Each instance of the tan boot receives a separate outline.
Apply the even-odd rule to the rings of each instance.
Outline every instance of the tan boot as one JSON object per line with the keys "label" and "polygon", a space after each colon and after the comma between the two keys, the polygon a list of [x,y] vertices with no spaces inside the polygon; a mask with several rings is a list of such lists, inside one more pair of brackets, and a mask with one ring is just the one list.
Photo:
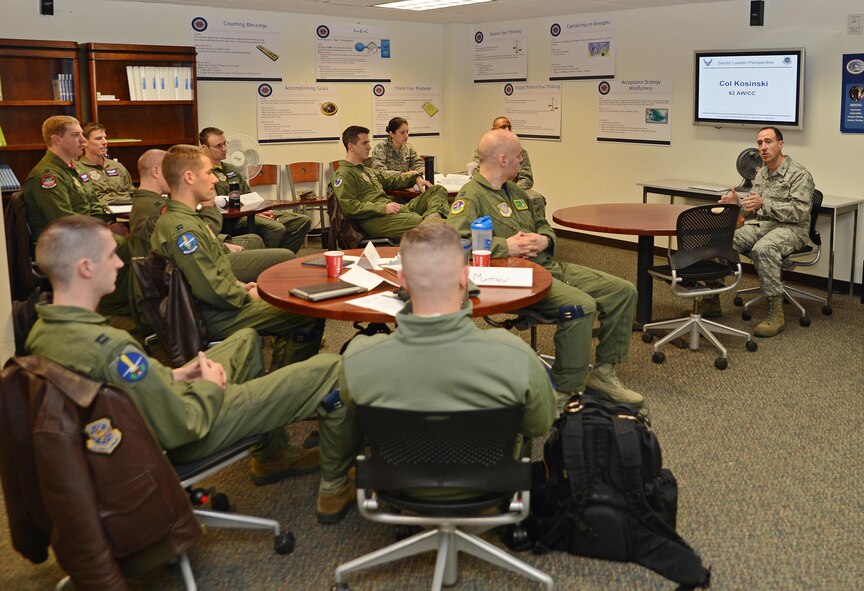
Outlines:
{"label": "tan boot", "polygon": [[349,478],[342,488],[336,492],[319,492],[316,503],[317,517],[319,523],[326,524],[333,524],[341,521],[350,509],[356,502],[356,488],[353,478]]}
{"label": "tan boot", "polygon": [[642,406],[644,401],[643,396],[638,393],[623,386],[616,374],[614,366],[608,362],[597,366],[589,375],[586,381],[586,389],[591,389],[608,399],[618,404],[623,404],[632,406],[638,408]]}
{"label": "tan boot", "polygon": [[785,320],[783,308],[784,299],[783,294],[767,298],[769,310],[767,318],[755,327],[754,332],[754,336],[767,338],[775,336],[784,330],[785,326]]}
{"label": "tan boot", "polygon": [[265,485],[278,482],[288,477],[305,474],[313,472],[319,468],[319,447],[309,449],[286,446],[279,454],[269,459],[260,461],[253,458],[251,465],[251,477],[254,484],[259,485]]}

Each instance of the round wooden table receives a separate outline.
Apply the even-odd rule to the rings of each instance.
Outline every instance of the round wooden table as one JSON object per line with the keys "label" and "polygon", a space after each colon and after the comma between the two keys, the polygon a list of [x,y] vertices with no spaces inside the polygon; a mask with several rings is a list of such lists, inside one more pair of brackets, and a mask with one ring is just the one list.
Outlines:
{"label": "round wooden table", "polygon": [[638,236],[637,281],[638,298],[636,319],[639,326],[651,321],[653,297],[653,281],[647,270],[653,263],[654,236],[675,236],[678,215],[683,211],[694,206],[687,205],[644,203],[617,203],[582,205],[556,210],[553,214],[553,221],[566,227],[597,232]]}
{"label": "round wooden table", "polygon": [[[262,273],[257,280],[258,291],[262,299],[277,307],[295,313],[313,317],[362,322],[392,323],[394,318],[384,313],[351,305],[348,301],[362,296],[356,294],[319,302],[311,302],[289,294],[290,290],[297,287],[338,281],[338,278],[326,278],[326,268],[301,265],[303,261],[323,256],[318,254],[302,257],[273,266]],[[552,278],[548,270],[527,260],[518,258],[492,259],[492,267],[529,267],[533,269],[533,283],[531,287],[480,287],[481,294],[473,299],[473,316],[479,317],[511,311],[528,306],[541,300],[550,289]],[[397,255],[398,247],[384,247],[377,250],[384,259]],[[391,284],[383,283],[379,287],[365,295],[396,290]],[[393,281],[397,281],[396,276],[387,271],[371,271]],[[362,248],[344,251],[346,255],[361,256]]]}

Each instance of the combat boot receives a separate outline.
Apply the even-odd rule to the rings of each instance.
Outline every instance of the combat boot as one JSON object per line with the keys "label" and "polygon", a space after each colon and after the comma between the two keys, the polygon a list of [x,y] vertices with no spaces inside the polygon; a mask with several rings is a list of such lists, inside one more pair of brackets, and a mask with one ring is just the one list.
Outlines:
{"label": "combat boot", "polygon": [[347,513],[356,503],[356,488],[353,478],[349,478],[337,492],[319,492],[316,502],[317,520],[323,524],[332,524],[337,523],[342,520]]}
{"label": "combat boot", "polygon": [[614,365],[607,363],[596,366],[586,379],[586,389],[590,389],[615,403],[620,404],[628,405],[639,409],[643,404],[644,400],[643,396],[638,393],[623,386],[616,374]]}
{"label": "combat boot", "polygon": [[[698,300],[696,310],[700,313],[701,317],[707,319],[722,317],[722,309],[720,299],[718,293]],[[681,311],[681,316],[688,317],[692,312],[692,308],[690,309],[685,309]]]}
{"label": "combat boot", "polygon": [[754,330],[754,335],[758,337],[774,337],[785,329],[785,320],[783,308],[784,298],[783,294],[767,298],[769,310],[767,318],[756,326]]}
{"label": "combat boot", "polygon": [[286,446],[274,457],[264,460],[253,459],[251,463],[251,477],[254,484],[259,485],[264,485],[276,483],[288,477],[310,473],[319,469],[319,447],[309,449]]}

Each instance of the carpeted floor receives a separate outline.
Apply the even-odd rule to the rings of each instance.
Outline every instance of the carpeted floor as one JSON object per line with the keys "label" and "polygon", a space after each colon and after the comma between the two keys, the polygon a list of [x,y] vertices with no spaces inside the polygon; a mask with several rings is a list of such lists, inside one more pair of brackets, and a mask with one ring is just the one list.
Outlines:
{"label": "carpeted floor", "polygon": [[[817,305],[807,306],[813,316],[811,326],[803,329],[787,305],[787,330],[777,338],[760,340],[757,353],[746,352],[743,340],[724,338],[730,349],[729,368],[720,372],[712,365],[715,354],[708,346],[697,352],[668,346],[665,365],[651,363],[651,347],[632,334],[630,360],[618,369],[624,383],[644,393],[654,427],[663,447],[665,464],[673,470],[679,482],[679,531],[713,568],[713,589],[758,591],[847,590],[864,588],[864,502],[861,494],[864,429],[858,416],[864,391],[864,305],[847,295],[834,295],[834,315],[822,316]],[[268,534],[235,530],[210,530],[189,554],[201,590],[325,590],[331,587],[335,565],[393,542],[393,531],[365,521],[353,510],[341,524],[325,527],[315,522],[316,475],[300,477],[267,487],[256,487],[248,480],[248,464],[242,462],[216,476],[211,484],[228,493],[239,512],[276,518],[297,536],[297,549],[289,556],[274,555]],[[587,559],[559,553],[537,556],[525,552],[518,556],[553,576],[558,591],[615,591],[672,590],[676,586],[642,567]],[[0,589],[47,590],[63,575],[53,558],[41,565],[31,565],[12,550],[3,512],[0,518]],[[434,557],[430,554],[354,576],[350,581],[352,591],[418,590],[430,587]],[[598,268],[635,281],[635,253],[567,239],[559,241],[559,258]],[[461,556],[459,590],[523,590],[539,588],[525,579]],[[178,571],[168,567],[130,581],[134,589],[183,589]],[[672,316],[683,306],[663,284],[655,284],[654,317]],[[348,323],[329,322],[324,349],[335,352],[354,331]],[[743,322],[730,294],[725,294],[723,323],[751,329],[764,313],[764,309],[754,310],[755,321]],[[552,353],[552,327],[540,327],[542,350]],[[290,430],[301,438],[314,424],[293,425]],[[755,285],[754,276],[741,283]]]}

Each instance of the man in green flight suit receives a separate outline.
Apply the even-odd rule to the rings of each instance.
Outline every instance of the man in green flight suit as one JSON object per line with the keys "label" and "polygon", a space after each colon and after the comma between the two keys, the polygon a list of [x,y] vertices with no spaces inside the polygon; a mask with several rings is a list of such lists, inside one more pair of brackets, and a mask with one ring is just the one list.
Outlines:
{"label": "man in green flight suit", "polygon": [[86,141],[83,154],[77,160],[78,167],[89,175],[91,185],[95,196],[103,206],[109,205],[117,201],[129,201],[133,188],[130,173],[120,162],[107,157],[108,145],[106,127],[100,123],[90,122],[82,129]]}
{"label": "man in green flight suit", "polygon": [[174,461],[187,462],[207,456],[253,434],[267,434],[266,442],[253,451],[252,478],[256,484],[269,484],[290,476],[315,470],[320,450],[289,445],[284,426],[316,414],[320,417],[322,473],[326,476],[346,471],[342,461],[334,452],[346,411],[328,411],[327,397],[337,383],[339,356],[322,355],[264,375],[260,338],[250,329],[241,330],[186,365],[172,370],[144,354],[137,341],[124,331],[111,327],[107,319],[94,311],[100,298],[114,289],[115,278],[123,263],[116,254],[116,247],[104,222],[81,216],[70,216],[51,223],[37,242],[36,258],[54,287],[54,303],[37,305],[39,318],[27,339],[27,350],[93,380],[114,384],[128,393],[160,443]]}
{"label": "man in green flight suit", "polygon": [[[558,391],[564,396],[589,388],[618,403],[641,406],[644,397],[622,385],[615,372],[615,365],[627,359],[636,301],[636,289],[631,283],[608,274],[578,265],[554,260],[555,233],[545,218],[538,217],[529,204],[526,192],[512,182],[521,165],[521,148],[518,138],[509,130],[499,129],[486,132],[479,142],[480,168],[454,199],[448,221],[465,239],[471,236],[470,224],[478,217],[490,216],[493,221],[492,256],[498,258],[512,256],[526,258],[548,269],[553,275],[552,287],[544,300],[530,307],[546,317],[557,319],[558,328],[555,336],[556,358],[552,368],[552,377]],[[601,322],[594,370],[588,374],[595,315]]]}
{"label": "man in green flight suit", "polygon": [[[447,191],[444,187],[432,184],[422,178],[416,171],[400,174],[378,171],[363,165],[371,151],[369,129],[361,126],[350,126],[342,133],[342,142],[346,149],[346,158],[339,161],[339,166],[328,184],[329,191],[334,194],[344,215],[349,218],[357,221],[366,235],[373,238],[398,238],[413,227],[425,222],[439,222],[446,217],[448,209]],[[385,190],[409,188],[416,183],[422,193],[404,205],[390,199],[386,194]]]}
{"label": "man in green flight suit", "polygon": [[[259,212],[256,216],[254,232],[262,237],[267,248],[286,248],[295,253],[299,251],[311,226],[311,220],[308,216],[287,210]],[[211,161],[214,172],[217,178],[215,189],[217,196],[228,196],[230,183],[235,181],[239,183],[241,194],[250,193],[251,189],[240,169],[225,161],[227,154],[227,144],[223,130],[213,127],[206,127],[199,133],[199,141]],[[223,231],[233,236],[246,235],[249,231],[246,217],[223,221]]]}
{"label": "man in green flight suit", "polygon": [[[517,405],[524,409],[520,433],[525,437],[541,436],[548,432],[556,414],[556,398],[546,371],[535,352],[519,337],[502,329],[480,330],[471,318],[472,304],[466,300],[468,273],[458,233],[448,225],[421,225],[405,234],[401,242],[402,266],[400,281],[411,297],[410,304],[396,316],[398,329],[391,335],[360,336],[352,340],[344,356],[340,385],[341,399],[350,411],[341,440],[346,458],[355,457],[361,442],[351,412],[356,404],[427,411],[459,411]],[[342,517],[328,504],[331,498],[318,496],[319,521],[330,524]],[[348,486],[347,474],[334,481],[322,480],[320,489],[338,491],[340,486]]]}
{"label": "man in green flight suit", "polygon": [[[103,207],[95,196],[89,174],[78,166],[75,159],[81,155],[86,142],[79,121],[71,116],[51,116],[42,123],[42,134],[47,146],[46,154],[26,178],[23,187],[23,198],[27,207],[27,217],[33,240],[36,241],[48,223],[63,216],[82,215],[104,220],[108,219]],[[129,273],[125,270],[118,277],[118,284],[124,286],[108,296],[101,305],[104,312],[110,314],[129,314],[128,297]],[[115,233],[114,238],[118,245],[118,252],[125,262],[130,259],[125,236]]]}
{"label": "man in green flight suit", "polygon": [[216,179],[209,159],[200,147],[178,144],[167,151],[162,162],[162,171],[171,191],[171,198],[167,201],[164,212],[157,222],[151,237],[151,248],[173,262],[186,278],[199,305],[209,333],[213,338],[224,338],[241,328],[252,327],[260,334],[276,336],[271,369],[308,358],[319,351],[325,321],[287,313],[261,300],[255,282],[241,283],[235,276],[221,244],[204,221],[194,210],[198,204],[211,198]]}

